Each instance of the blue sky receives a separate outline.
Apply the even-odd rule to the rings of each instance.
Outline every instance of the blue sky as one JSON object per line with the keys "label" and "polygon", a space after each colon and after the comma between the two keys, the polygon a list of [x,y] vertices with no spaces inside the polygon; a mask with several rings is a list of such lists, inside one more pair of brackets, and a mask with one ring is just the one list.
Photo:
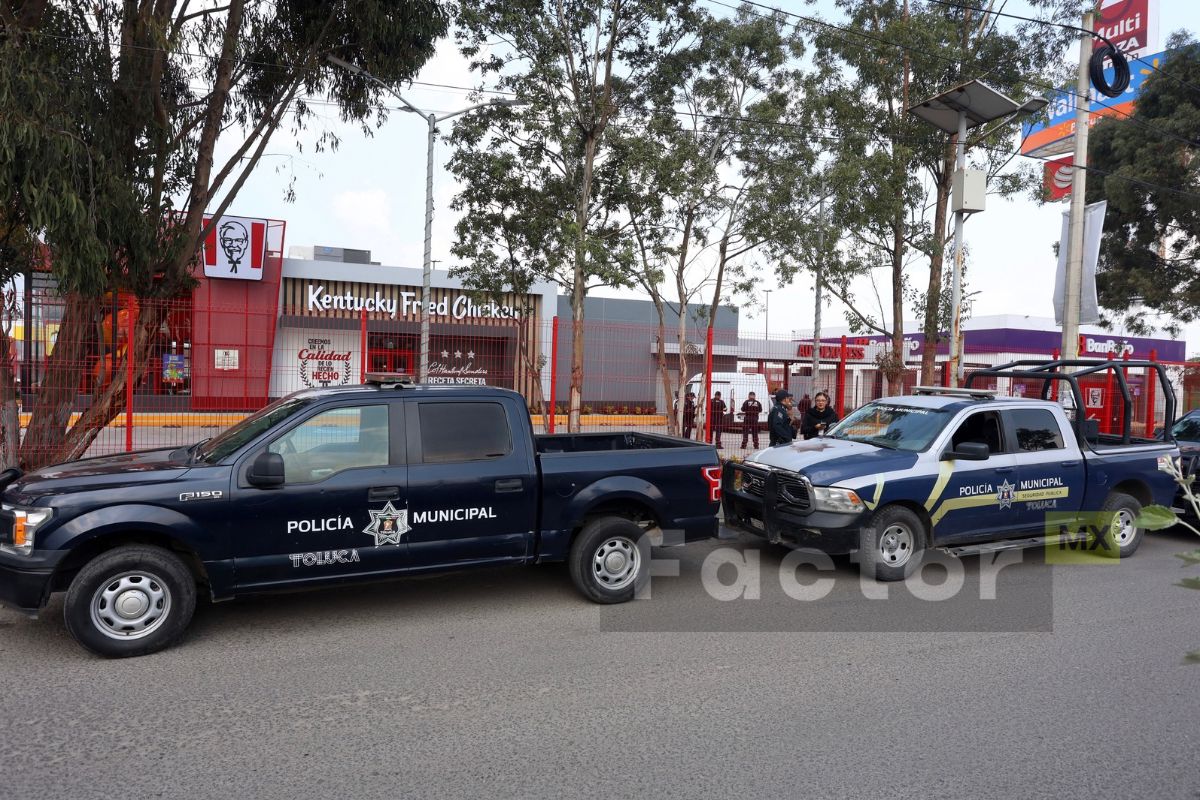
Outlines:
{"label": "blue sky", "polygon": [[[331,108],[317,106],[319,116],[299,147],[285,134],[276,134],[260,167],[243,188],[230,213],[287,220],[287,245],[327,245],[368,249],[383,264],[411,267],[421,266],[423,246],[426,123],[414,114],[397,112],[371,137],[365,137],[355,128],[341,124]],[[1023,197],[1005,201],[989,195],[987,211],[967,221],[965,239],[971,251],[970,289],[977,292],[974,315],[1011,314],[1052,317],[1051,292],[1056,261],[1051,248],[1059,234],[1062,204],[1040,205]],[[401,91],[417,107],[440,112],[454,111],[471,104],[466,91],[447,87],[469,87],[475,82],[451,39],[446,39],[418,77],[419,83]],[[770,329],[772,337],[812,328],[812,279],[801,275],[792,285],[779,289],[772,283]],[[457,187],[442,167],[450,151],[440,140],[436,152],[433,256],[436,267],[447,268],[455,218],[448,207]],[[1200,31],[1200,3],[1195,0],[1159,0],[1159,45],[1176,29]],[[337,152],[314,153],[311,144],[321,126],[331,126],[343,137]],[[750,336],[763,330],[762,308],[742,310],[742,331]],[[827,328],[846,324],[840,305],[828,306],[823,316]],[[1200,324],[1185,331],[1189,354],[1200,353]],[[813,15],[815,7],[795,0],[783,0],[781,8]],[[816,13],[835,21],[833,3],[823,0],[815,5]],[[283,200],[291,176],[295,176],[296,202]],[[871,296],[871,284],[863,279],[855,288],[860,297]],[[599,290],[595,293],[611,296],[636,296],[630,291]],[[912,276],[923,284],[924,269],[915,269]],[[1005,9],[1021,14],[1020,3]],[[714,13],[733,13],[715,5]],[[883,292],[886,275],[879,275]]]}

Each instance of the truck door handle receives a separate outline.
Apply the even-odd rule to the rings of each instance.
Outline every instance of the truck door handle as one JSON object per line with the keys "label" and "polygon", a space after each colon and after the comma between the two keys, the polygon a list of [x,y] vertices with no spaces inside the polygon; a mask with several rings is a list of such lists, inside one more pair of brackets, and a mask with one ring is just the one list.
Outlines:
{"label": "truck door handle", "polygon": [[391,486],[383,487],[371,487],[368,491],[368,502],[382,502],[396,500],[400,499],[400,492],[399,487]]}
{"label": "truck door handle", "polygon": [[519,478],[514,478],[510,479],[503,479],[495,481],[495,493],[511,493],[523,491],[524,485],[523,479]]}
{"label": "truck door handle", "polygon": [[1077,460],[1073,460],[1071,461],[1063,461],[1059,464],[1064,467],[1077,467],[1081,463]]}
{"label": "truck door handle", "polygon": [[996,467],[994,472],[1005,474],[1013,472],[1014,467]]}

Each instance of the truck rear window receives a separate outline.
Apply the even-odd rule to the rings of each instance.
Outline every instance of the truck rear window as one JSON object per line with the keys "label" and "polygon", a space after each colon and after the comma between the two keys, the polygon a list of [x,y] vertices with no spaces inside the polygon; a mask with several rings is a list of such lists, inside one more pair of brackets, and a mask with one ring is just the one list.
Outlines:
{"label": "truck rear window", "polygon": [[1064,448],[1064,442],[1058,422],[1050,411],[1043,409],[1014,409],[1009,412],[1016,435],[1019,451],[1031,452]]}
{"label": "truck rear window", "polygon": [[422,460],[426,463],[460,462],[502,457],[512,453],[512,435],[503,406],[493,402],[440,402],[419,404],[420,433],[422,449]]}

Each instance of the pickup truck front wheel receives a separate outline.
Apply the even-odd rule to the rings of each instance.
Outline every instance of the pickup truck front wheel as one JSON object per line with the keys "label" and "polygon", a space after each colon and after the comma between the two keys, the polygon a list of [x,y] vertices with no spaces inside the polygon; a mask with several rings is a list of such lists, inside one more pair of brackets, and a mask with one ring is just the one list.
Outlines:
{"label": "pickup truck front wheel", "polygon": [[1113,492],[1108,497],[1101,511],[1102,530],[1101,539],[1095,550],[1100,554],[1112,558],[1127,558],[1133,555],[1141,543],[1144,533],[1135,523],[1142,509],[1140,502],[1131,496],[1118,492]]}
{"label": "pickup truck front wheel", "polygon": [[916,571],[919,566],[928,538],[926,527],[922,520],[912,511],[899,505],[891,505],[880,509],[862,533],[859,553],[860,569],[863,573],[880,581],[900,581]]}
{"label": "pickup truck front wheel", "polygon": [[583,595],[594,602],[605,604],[621,603],[633,599],[637,585],[648,568],[649,547],[641,527],[628,519],[617,517],[604,517],[589,522],[576,537],[572,545],[569,562],[572,580]]}
{"label": "pickup truck front wheel", "polygon": [[127,545],[105,552],[84,566],[73,580],[68,590],[64,609],[65,623],[70,633],[83,647],[101,656],[122,657],[145,655],[167,647],[180,637],[192,618],[196,602],[195,580],[187,567],[175,554],[161,548],[143,545]]}

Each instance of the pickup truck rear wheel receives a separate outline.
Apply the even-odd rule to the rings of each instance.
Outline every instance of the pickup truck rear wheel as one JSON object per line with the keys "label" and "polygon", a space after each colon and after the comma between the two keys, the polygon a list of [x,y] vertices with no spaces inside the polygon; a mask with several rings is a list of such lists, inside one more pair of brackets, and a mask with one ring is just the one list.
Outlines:
{"label": "pickup truck rear wheel", "polygon": [[105,552],[88,563],[76,576],[68,589],[64,610],[65,623],[70,633],[83,647],[101,656],[122,657],[145,655],[167,647],[180,637],[191,620],[196,605],[196,584],[188,568],[175,554],[161,548],[145,545],[127,545]]}
{"label": "pickup truck rear wheel", "polygon": [[1135,523],[1142,509],[1140,502],[1131,496],[1118,492],[1113,492],[1108,497],[1101,511],[1101,520],[1105,526],[1101,533],[1101,540],[1094,549],[1101,555],[1112,558],[1127,558],[1133,555],[1141,543],[1144,533]]}
{"label": "pickup truck rear wheel", "polygon": [[880,581],[900,581],[917,570],[929,536],[925,524],[914,512],[902,506],[892,505],[883,508],[876,512],[869,526],[863,529],[859,552],[860,570]]}
{"label": "pickup truck rear wheel", "polygon": [[621,603],[633,599],[638,582],[648,569],[649,547],[641,527],[630,520],[620,517],[603,517],[588,523],[574,540],[569,557],[569,566],[572,580],[583,595],[594,602],[605,604]]}

